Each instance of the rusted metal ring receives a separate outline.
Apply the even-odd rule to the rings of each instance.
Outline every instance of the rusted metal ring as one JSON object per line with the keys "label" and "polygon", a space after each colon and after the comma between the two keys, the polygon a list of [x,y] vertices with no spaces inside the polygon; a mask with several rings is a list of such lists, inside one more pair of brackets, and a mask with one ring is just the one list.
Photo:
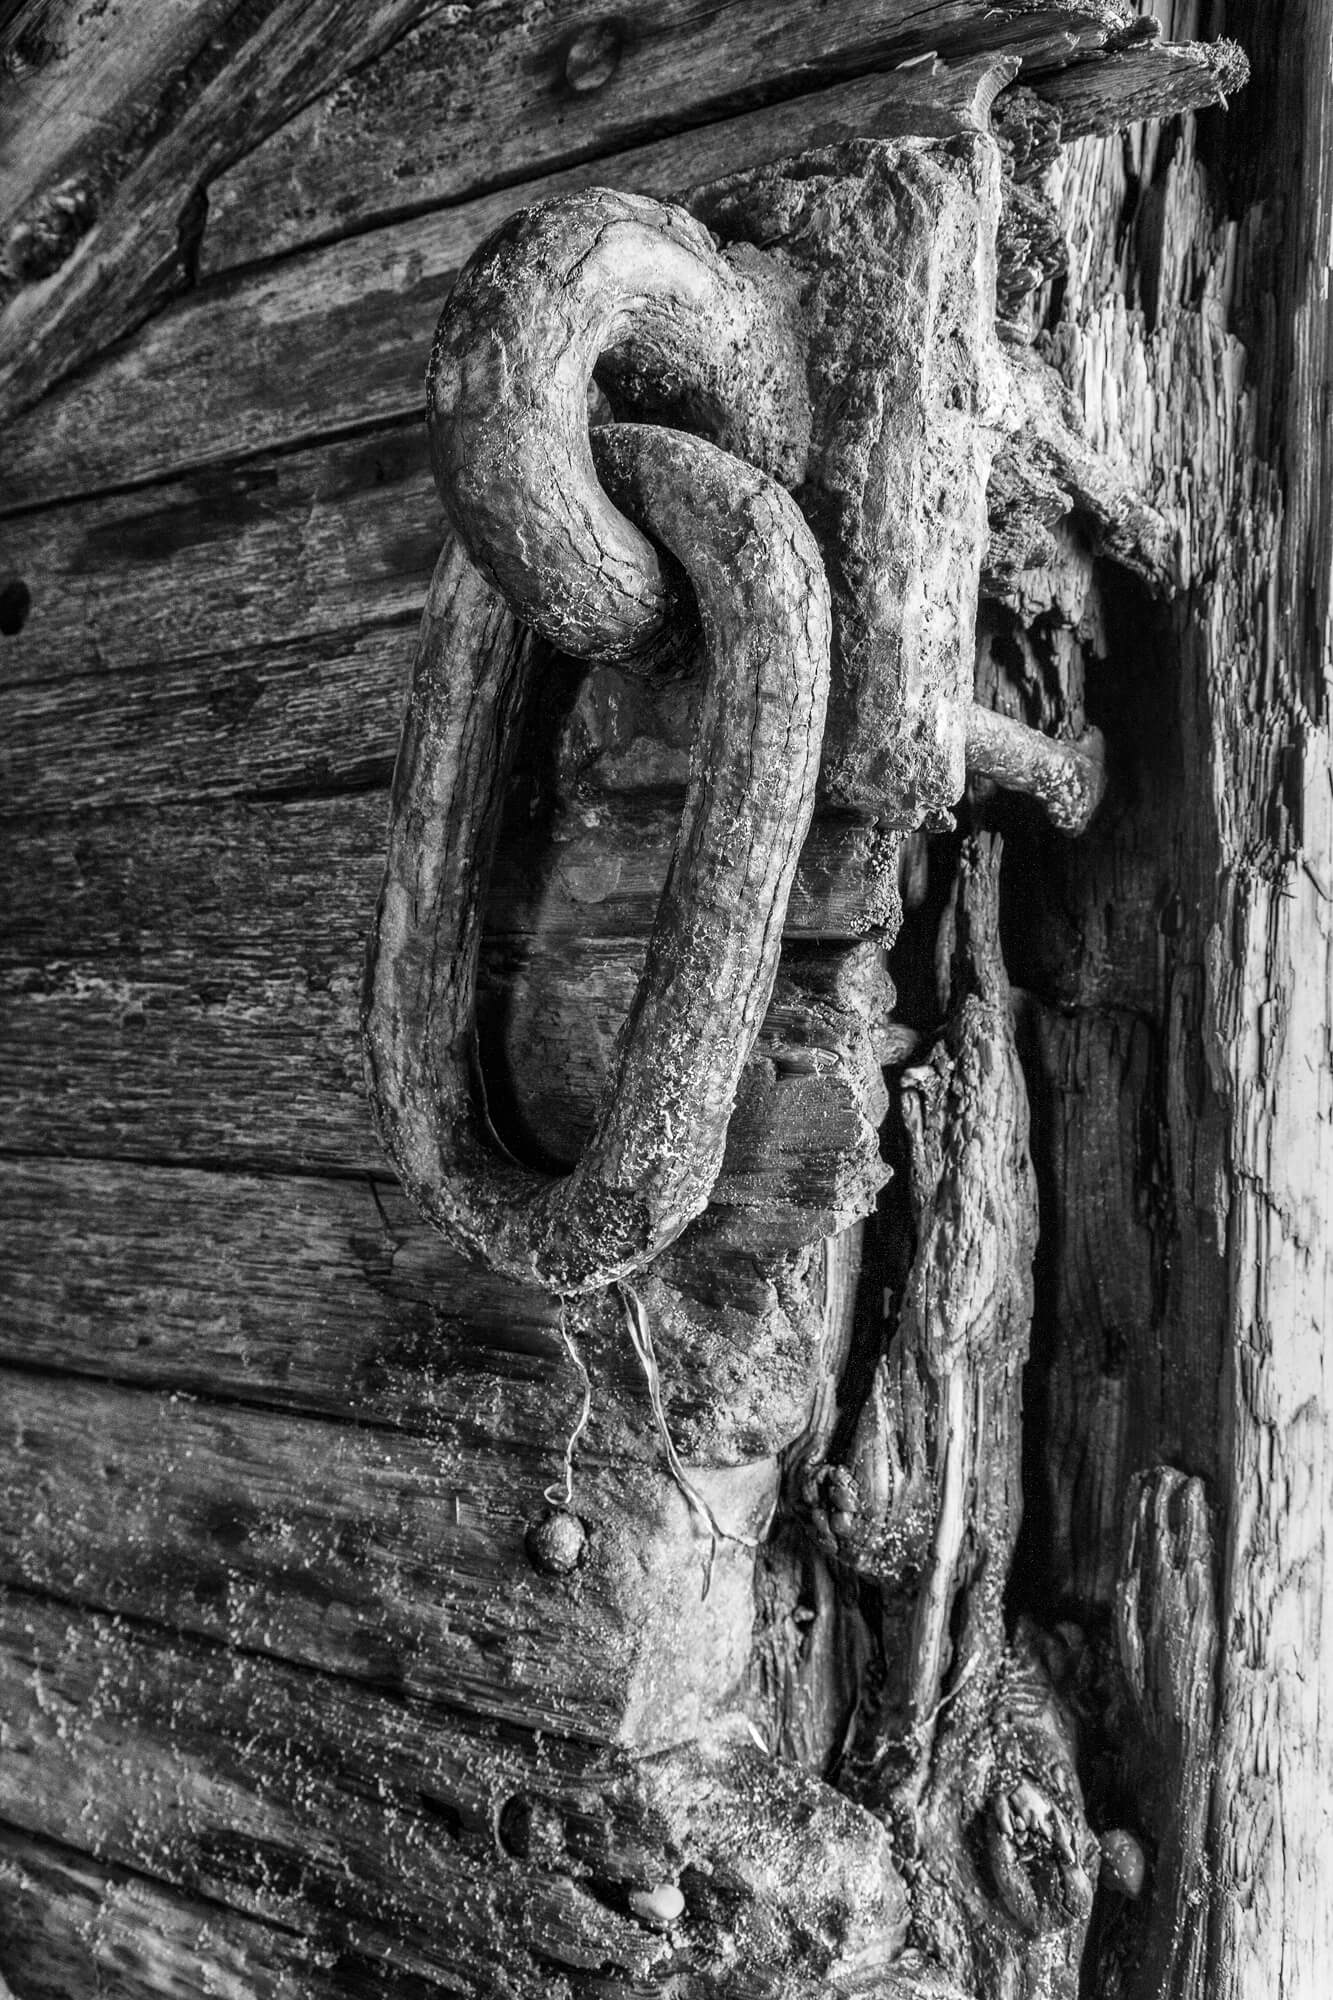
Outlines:
{"label": "rusted metal ring", "polygon": [[520,618],[564,651],[585,658],[626,658],[661,628],[669,600],[652,543],[615,508],[595,476],[589,443],[588,390],[600,357],[627,387],[637,408],[713,441],[789,485],[803,473],[810,431],[809,399],[791,284],[779,268],[746,247],[721,255],[706,230],[679,206],[599,188],[563,196],[520,211],[481,247],[461,273],[439,324],[427,374],[428,425],[436,480],[449,520],[475,564]]}
{"label": "rusted metal ring", "polygon": [[683,565],[697,596],[708,656],[686,805],[639,985],[600,1102],[593,1134],[572,1173],[553,1179],[505,1156],[490,1127],[476,1063],[475,995],[485,889],[519,710],[530,674],[534,641],[451,538],[430,584],[392,796],[386,874],[369,950],[362,1024],[370,1094],[382,1142],[421,1213],[499,1270],[567,1293],[599,1287],[642,1267],[703,1209],[721,1166],[733,1097],[771,995],[787,901],[812,811],[828,686],[830,616],[827,586],[816,544],[794,503],[770,478],[704,441],[667,429],[614,425],[596,433],[597,467],[613,499],[650,528]]}

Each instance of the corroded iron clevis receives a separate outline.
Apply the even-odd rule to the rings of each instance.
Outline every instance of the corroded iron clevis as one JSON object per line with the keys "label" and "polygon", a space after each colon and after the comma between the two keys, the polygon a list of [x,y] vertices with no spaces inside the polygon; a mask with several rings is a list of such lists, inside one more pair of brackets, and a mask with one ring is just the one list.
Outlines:
{"label": "corroded iron clevis", "polygon": [[[422,1214],[499,1270],[567,1295],[597,1289],[640,1270],[703,1210],[722,1163],[728,1116],[772,991],[785,908],[816,799],[897,835],[947,822],[971,772],[1037,796],[1060,828],[1082,828],[1102,794],[1101,738],[1060,744],[972,702],[974,634],[991,465],[999,445],[1027,422],[1031,382],[1019,393],[994,331],[995,243],[1001,196],[998,149],[982,135],[950,143],[866,144],[722,183],[695,214],[665,203],[594,188],[520,212],[480,248],[459,279],[441,320],[428,372],[428,415],[434,470],[452,530],[429,589],[394,786],[385,882],[370,944],[363,1023],[371,1098],[383,1144]],[[681,571],[697,603],[709,665],[686,803],[646,962],[588,1145],[568,1176],[543,1176],[510,1159],[491,1127],[474,1048],[480,916],[518,717],[535,667],[534,634],[581,658],[654,664],[682,603]],[[868,898],[881,942],[897,932],[897,839]],[[594,370],[616,407],[653,421],[588,428]]]}

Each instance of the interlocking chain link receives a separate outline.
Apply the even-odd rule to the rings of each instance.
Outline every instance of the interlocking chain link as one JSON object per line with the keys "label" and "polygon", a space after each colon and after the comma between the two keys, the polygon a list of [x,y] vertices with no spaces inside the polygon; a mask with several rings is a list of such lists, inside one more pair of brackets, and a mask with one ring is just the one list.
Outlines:
{"label": "interlocking chain link", "polygon": [[[746,344],[774,300],[725,261],[682,210],[599,192],[525,212],[478,253],[447,307],[431,363],[430,424],[437,477],[453,527],[430,584],[393,788],[385,881],[369,947],[363,1030],[371,1098],[382,1142],[421,1213],[499,1270],[567,1294],[606,1285],[642,1267],[703,1210],[721,1167],[732,1101],[771,997],[788,898],[813,808],[829,680],[830,602],[818,548],[795,503],[764,469],[683,431],[632,424],[587,430],[587,390],[604,344],[616,343],[622,366],[660,369],[663,387],[772,462],[790,450],[792,384],[759,372],[747,407]],[[622,656],[652,640],[669,598],[648,531],[684,568],[702,620],[707,662],[686,805],[644,966],[586,1149],[569,1175],[543,1176],[510,1158],[491,1129],[476,1061],[475,1006],[482,911],[518,722],[538,658],[534,629],[577,655]]]}

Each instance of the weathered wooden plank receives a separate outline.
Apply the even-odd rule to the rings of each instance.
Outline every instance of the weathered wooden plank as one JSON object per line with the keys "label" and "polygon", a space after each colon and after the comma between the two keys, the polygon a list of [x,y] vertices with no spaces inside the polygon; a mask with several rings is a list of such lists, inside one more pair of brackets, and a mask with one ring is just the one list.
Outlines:
{"label": "weathered wooden plank", "polygon": [[[530,177],[452,208],[419,215],[207,288],[165,312],[138,337],[7,428],[4,507],[49,500],[242,455],[355,424],[396,419],[419,412],[424,361],[438,315],[457,272],[479,242],[518,208],[570,189],[598,185],[665,196],[798,150],[857,134],[890,136],[902,128],[946,135],[982,129],[991,98],[1008,69],[989,56],[937,75],[929,68],[837,86],[775,109],[740,116],[536,178]],[[475,134],[463,142],[471,160]]]}
{"label": "weathered wooden plank", "polygon": [[113,1],[106,9],[86,10],[75,0],[43,0],[7,9],[0,40],[0,235],[7,248],[0,274],[0,300],[22,282],[55,269],[94,220],[109,179],[146,148],[171,103],[198,86],[211,60],[215,66],[241,11],[234,0],[191,0],[165,9]]}
{"label": "weathered wooden plank", "polygon": [[28,516],[5,524],[5,560],[9,575],[25,582],[31,602],[20,630],[0,640],[7,681],[136,668],[350,631],[418,613],[445,528],[419,424],[402,423],[329,446],[258,460],[231,470],[203,470],[181,481]]}
{"label": "weathered wooden plank", "polygon": [[9,1749],[0,1766],[0,1809],[10,1824],[305,1936],[321,1957],[382,1952],[388,1966],[423,1976],[427,1989],[479,1995],[508,1990],[504,1960],[517,1939],[556,1958],[593,1942],[604,1954],[643,1964],[643,1934],[562,1875],[540,1886],[509,1864],[496,1829],[508,1798],[554,1796],[575,1809],[588,1800],[579,1776],[589,1757],[465,1723],[334,1680],[77,1613],[7,1592],[0,1608],[0,1666]]}
{"label": "weathered wooden plank", "polygon": [[[535,1383],[476,1372],[456,1381],[426,1437],[119,1386],[5,1370],[0,1458],[0,1580],[81,1603],[497,1718],[607,1742],[629,1735],[655,1746],[689,1732],[698,1687],[657,1688],[649,1714],[644,1689],[659,1676],[664,1631],[690,1625],[700,1646],[717,1646],[716,1621],[746,1583],[739,1551],[717,1578],[718,1601],[697,1615],[699,1576],[685,1504],[659,1468],[651,1429],[635,1443],[616,1407],[599,1396],[577,1470],[577,1503],[589,1532],[578,1576],[579,1619],[570,1620],[565,1587],[536,1573],[524,1552],[525,1529],[542,1514],[544,1488],[560,1481],[564,1443],[578,1419],[582,1388],[573,1368],[551,1361]],[[766,1463],[703,1475],[725,1519],[744,1522],[772,1479]],[[628,1478],[643,1506],[643,1538],[632,1557],[610,1530]],[[654,1581],[634,1576],[641,1555]]]}
{"label": "weathered wooden plank", "polygon": [[[558,1307],[549,1294],[501,1278],[466,1260],[417,1218],[393,1185],[370,1180],[247,1176],[99,1161],[5,1159],[0,1164],[5,1257],[0,1264],[0,1359],[17,1364],[280,1409],[346,1417],[435,1436],[474,1377],[499,1381],[507,1395],[567,1399],[570,1366],[558,1333]],[[660,1259],[645,1293],[657,1320],[662,1391],[673,1432],[686,1454],[721,1463],[778,1450],[804,1421],[811,1332],[793,1311],[788,1258],[764,1262],[753,1224],[711,1213],[700,1229],[707,1244],[709,1287],[705,1301],[688,1291],[698,1231]],[[623,1391],[634,1401],[643,1393],[632,1371]],[[609,1335],[613,1355],[626,1346],[617,1328]]]}
{"label": "weathered wooden plank", "polygon": [[[1322,1887],[1331,1794],[1326,1679],[1309,1666],[1333,1612],[1333,1577],[1323,1528],[1329,1513],[1328,1388],[1322,1340],[1332,1280],[1326,1191],[1333,1178],[1333,1116],[1329,1096],[1332,823],[1327,688],[1330,658],[1328,426],[1317,420],[1329,358],[1328,296],[1333,100],[1329,5],[1317,0],[1278,22],[1262,5],[1228,9],[1228,26],[1248,47],[1255,76],[1219,135],[1187,128],[1168,153],[1145,135],[1125,156],[1068,158],[1064,193],[1073,241],[1062,338],[1067,370],[1098,434],[1160,484],[1180,528],[1190,589],[1176,625],[1177,709],[1184,745],[1177,829],[1162,868],[1166,1200],[1175,1232],[1170,1276],[1189,1270],[1162,1352],[1211,1385],[1200,1398],[1222,1447],[1218,1691],[1207,1821],[1211,1921],[1202,1964],[1158,1930],[1152,1956],[1124,1970],[1126,1992],[1250,1999],[1279,1989],[1318,1992],[1333,1948],[1333,1907]],[[1078,247],[1111,242],[1129,187],[1152,185],[1151,225],[1126,266]],[[1182,1652],[1195,1635],[1181,1618]]]}
{"label": "weathered wooden plank", "polygon": [[[1052,1331],[1048,1349],[1035,1358],[1031,1379],[1044,1415],[1037,1456],[1048,1508],[1042,1534],[1061,1598],[1088,1615],[1105,1615],[1113,1605],[1126,1494],[1133,1475],[1156,1462],[1168,1444],[1205,1476],[1219,1475],[1215,1354],[1176,1330],[1212,1320],[1222,1311],[1218,1270],[1202,1270],[1166,1199],[1172,1171],[1168,1102],[1173,1084],[1158,1032],[1147,1018],[1114,1011],[1066,1014],[1030,1003],[1024,1010],[1024,1034],[1043,1198],[1043,1255],[1038,1264],[1039,1323]],[[1167,1340],[1173,1359],[1164,1369],[1161,1356]]]}
{"label": "weathered wooden plank", "polygon": [[397,746],[415,619],[360,630],[341,631],[177,662],[0,685],[0,818],[55,811],[236,796],[298,795],[387,785]]}
{"label": "weathered wooden plank", "polygon": [[[99,1859],[300,1932],[343,1969],[378,1956],[396,1993],[417,2000],[440,1989],[476,2000],[566,2000],[589,1977],[626,1993],[684,1967],[704,1990],[734,1969],[737,1934],[746,1941],[747,1971],[767,1990],[794,1963],[802,1984],[894,1961],[905,1939],[906,1901],[883,1827],[822,1785],[763,1756],[744,1733],[643,1762],[531,1735],[381,1697],[332,1679],[7,1594],[0,1601],[0,1682],[11,1752],[0,1763],[0,1813],[32,1837],[90,1848]],[[633,1915],[630,1892],[680,1878],[687,1887],[686,1919],[668,1932]],[[725,1934],[714,1943],[712,1883],[719,1875],[727,1887]],[[40,1789],[24,1782],[37,1764],[45,1776]]]}
{"label": "weathered wooden plank", "polygon": [[370,1180],[264,1177],[102,1162],[4,1159],[0,1164],[5,1256],[0,1266],[0,1357],[6,1361],[244,1402],[350,1417],[429,1432],[470,1372],[497,1371],[512,1385],[547,1385],[542,1393],[561,1394],[557,1304],[547,1294],[493,1275],[468,1261],[418,1219],[394,1185]]}
{"label": "weathered wooden plank", "polygon": [[1064,140],[1110,131],[1151,119],[1181,115],[1221,103],[1245,85],[1250,67],[1239,43],[1223,39],[1215,42],[1145,43],[1088,55],[1074,65],[1042,80],[1039,95],[1059,113]]}
{"label": "weathered wooden plank", "polygon": [[[975,49],[1011,54],[1036,75],[1099,47],[1127,18],[1121,9],[1091,3],[989,12],[955,0],[843,4],[830,20],[791,0],[737,0],[701,11],[689,0],[632,0],[609,21],[584,22],[567,7],[480,9],[470,16],[427,22],[347,86],[315,103],[212,183],[200,265],[207,274],[381,222],[395,214],[462,199],[480,189],[626,146],[675,124],[711,122],[739,107],[782,97],[798,151],[805,112],[796,93],[860,70],[883,69],[885,96],[920,86],[910,70],[894,79],[892,66],[934,53],[951,61]],[[737,167],[762,163],[737,157]]]}
{"label": "weathered wooden plank", "polygon": [[1126,1498],[1124,1543],[1115,1607],[1118,1652],[1138,1728],[1120,1747],[1115,1776],[1121,1799],[1130,1803],[1132,1824],[1123,1831],[1153,1853],[1149,1894],[1106,1915],[1104,1972],[1116,1982],[1125,1963],[1152,1968],[1160,1993],[1189,1994],[1209,1990],[1207,1911],[1208,1835],[1219,1644],[1215,1549],[1205,1483],[1160,1464],[1135,1479]]}
{"label": "weathered wooden plank", "polygon": [[201,1991],[216,2000],[359,2000],[405,1992],[382,1962],[355,1958],[315,1944],[281,1926],[255,1921],[217,1903],[184,1896],[129,1870],[99,1863],[71,1849],[0,1826],[0,1997],[9,1991],[16,2000],[75,2000],[95,1993],[99,2000],[196,2000]]}
{"label": "weathered wooden plank", "polygon": [[[141,334],[8,426],[4,508],[63,498],[302,440],[357,423],[398,419],[418,410],[424,351],[454,275],[479,242],[516,208],[572,188],[601,184],[667,197],[738,171],[849,136],[946,135],[984,128],[990,99],[1007,74],[1002,32],[990,52],[936,71],[927,66],[864,78],[533,177],[534,158],[519,155],[524,179],[446,209],[418,212],[351,238],[209,286],[160,315]],[[1233,45],[1170,47],[1143,41],[1091,73],[1105,81],[1108,121],[1161,112],[1222,94],[1237,78]],[[1101,99],[1080,65],[1041,86],[1066,91],[1073,128],[1094,129]],[[475,128],[438,123],[432,110],[429,129],[462,146],[469,172],[475,169]],[[309,186],[322,200],[328,179],[317,169]],[[723,8],[701,18],[706,31],[734,10]],[[427,90],[439,88],[441,71],[425,70]],[[568,147],[568,126],[562,111],[558,129]],[[488,113],[486,131],[504,133]],[[1026,14],[1024,32],[1043,17]],[[470,75],[455,87],[473,91]]]}
{"label": "weathered wooden plank", "polygon": [[[371,799],[28,824],[5,847],[6,904],[13,913],[0,953],[12,1031],[0,1096],[10,1115],[6,1138],[13,1149],[216,1162],[380,1167],[365,1098],[358,1032],[363,945],[382,870],[381,802]],[[576,880],[569,930],[540,939],[498,937],[488,955],[481,1019],[498,1114],[508,1089],[517,1125],[557,1158],[572,1154],[588,1125],[619,1025],[632,997],[643,945],[629,936],[578,937],[577,909],[592,910],[586,880]],[[718,1200],[750,1207],[797,1200],[803,1174],[839,1205],[871,1153],[869,1079],[878,1075],[867,1028],[852,1001],[784,972],[740,1099]]]}

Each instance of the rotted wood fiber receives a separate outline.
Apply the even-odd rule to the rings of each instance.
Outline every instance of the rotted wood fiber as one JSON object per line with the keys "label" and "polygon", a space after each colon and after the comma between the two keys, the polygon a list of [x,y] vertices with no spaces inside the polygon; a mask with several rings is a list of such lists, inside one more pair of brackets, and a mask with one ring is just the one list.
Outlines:
{"label": "rotted wood fiber", "polygon": [[1109,1991],[1135,1992],[1152,1980],[1166,1996],[1204,1991],[1208,1974],[1207,1906],[1208,1800],[1212,1771],[1219,1639],[1215,1590],[1216,1553],[1203,1485],[1163,1465],[1133,1480],[1126,1502],[1126,1527],[1115,1609],[1117,1646],[1136,1729],[1121,1745],[1116,1776],[1127,1822],[1123,1832],[1138,1843],[1153,1877],[1134,1894],[1108,1899],[1097,1947],[1101,1973]]}
{"label": "rotted wood fiber", "polygon": [[900,1086],[909,1157],[912,1255],[893,1324],[861,1405],[840,1410],[830,1437],[832,1464],[813,1483],[816,1527],[839,1562],[870,1583],[878,1614],[842,1780],[859,1796],[876,1798],[917,1860],[913,1921],[935,1960],[962,1989],[1074,1994],[1096,1870],[1070,1739],[1029,1638],[1007,1635],[1003,1603],[1021,1512],[1021,1384],[1031,1313],[1037,1199],[1028,1147],[1027,1104],[999,944],[999,843],[966,844],[937,952],[950,1024],[927,1064],[906,1069]]}

